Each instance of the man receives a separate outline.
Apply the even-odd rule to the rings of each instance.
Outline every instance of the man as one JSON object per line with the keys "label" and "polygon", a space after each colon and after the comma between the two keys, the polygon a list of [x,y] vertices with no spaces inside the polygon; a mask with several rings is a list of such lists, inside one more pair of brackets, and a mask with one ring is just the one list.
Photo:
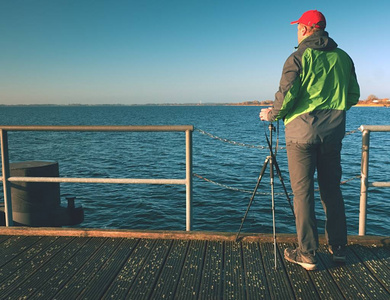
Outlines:
{"label": "man", "polygon": [[353,62],[349,56],[342,50],[338,48],[334,40],[330,38],[325,30],[326,20],[322,13],[315,10],[304,12],[300,19],[290,24],[298,24],[298,49],[286,60],[283,70],[279,88],[272,108],[261,109],[260,119],[266,121],[284,120],[286,144],[291,186],[294,194],[294,207],[298,244],[296,249],[285,249],[284,255],[286,260],[300,265],[309,271],[317,268],[316,250],[318,249],[318,234],[314,206],[314,174],[316,169],[320,191],[320,195],[326,216],[325,234],[329,245],[329,250],[335,262],[345,262],[346,258],[347,230],[344,203],[340,188],[341,170],[340,157],[341,143],[345,133],[346,111],[358,102],[360,93]]}

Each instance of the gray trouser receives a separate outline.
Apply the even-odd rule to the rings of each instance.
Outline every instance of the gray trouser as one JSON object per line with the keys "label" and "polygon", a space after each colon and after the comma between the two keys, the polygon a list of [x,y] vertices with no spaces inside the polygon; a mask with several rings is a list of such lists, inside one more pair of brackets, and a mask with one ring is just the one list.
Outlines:
{"label": "gray trouser", "polygon": [[340,187],[341,174],[342,172],[340,158],[341,146],[341,142],[336,144],[313,144],[291,143],[287,143],[287,153],[291,185],[294,195],[294,208],[299,249],[303,252],[308,252],[318,249],[318,237],[317,224],[315,215],[314,192],[314,174],[316,169],[320,190],[320,194],[326,217],[325,233],[327,241],[331,245],[346,245],[347,241],[347,230],[344,203]]}

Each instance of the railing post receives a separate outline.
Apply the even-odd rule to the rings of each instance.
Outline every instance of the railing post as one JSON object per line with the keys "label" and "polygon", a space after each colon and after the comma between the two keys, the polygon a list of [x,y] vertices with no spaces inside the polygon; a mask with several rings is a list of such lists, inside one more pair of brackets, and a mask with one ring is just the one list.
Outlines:
{"label": "railing post", "polygon": [[192,229],[192,131],[190,130],[186,130],[186,231],[191,231]]}
{"label": "railing post", "polygon": [[1,140],[1,146],[2,168],[2,173],[3,189],[4,195],[5,213],[5,217],[6,227],[13,226],[12,204],[11,193],[10,182],[7,180],[10,176],[9,164],[8,143],[8,135],[6,130],[0,130]]}
{"label": "railing post", "polygon": [[367,213],[366,210],[367,204],[368,182],[368,177],[369,155],[370,130],[364,130],[362,133],[362,149],[361,172],[361,186],[360,201],[359,224],[359,235],[364,237],[366,230],[366,217]]}

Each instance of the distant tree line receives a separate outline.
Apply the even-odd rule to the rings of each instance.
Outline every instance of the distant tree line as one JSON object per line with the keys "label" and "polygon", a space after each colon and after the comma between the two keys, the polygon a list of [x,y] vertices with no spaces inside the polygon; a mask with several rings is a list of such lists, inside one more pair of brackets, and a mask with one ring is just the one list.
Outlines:
{"label": "distant tree line", "polygon": [[[367,105],[390,106],[390,101],[388,98],[380,99],[375,95],[372,94],[368,96],[366,100],[360,100],[357,105]],[[249,106],[272,106],[273,104],[273,100],[266,100],[262,101],[256,100],[252,100],[254,101],[247,101],[236,103],[232,103],[227,105]]]}
{"label": "distant tree line", "polygon": [[252,106],[266,106],[273,105],[273,100],[266,100],[262,101],[254,100],[252,101],[248,101],[237,103],[230,104],[233,105]]}
{"label": "distant tree line", "polygon": [[375,95],[372,94],[368,96],[366,100],[360,100],[358,104],[359,105],[377,105],[381,106],[382,105],[386,106],[390,106],[390,101],[388,98],[380,99]]}

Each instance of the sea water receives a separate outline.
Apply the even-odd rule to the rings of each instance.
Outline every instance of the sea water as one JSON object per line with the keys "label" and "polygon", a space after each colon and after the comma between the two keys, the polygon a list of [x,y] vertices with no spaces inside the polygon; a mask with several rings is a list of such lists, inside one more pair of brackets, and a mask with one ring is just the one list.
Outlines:
{"label": "sea water", "polygon": [[[5,125],[194,125],[193,140],[193,172],[197,175],[193,179],[193,230],[237,232],[257,181],[259,173],[269,152],[264,134],[269,134],[268,123],[259,121],[258,114],[261,107],[228,106],[1,106],[0,111],[0,124]],[[61,177],[127,178],[185,178],[185,134],[181,132],[102,132],[9,132],[10,162],[37,160],[58,161]],[[185,186],[178,185],[88,184],[62,183],[61,196],[64,207],[68,196],[76,196],[76,204],[81,204],[85,211],[85,221],[78,227],[99,228],[115,228],[165,230],[185,230]],[[347,135],[344,140],[342,154],[343,180],[351,180],[341,186],[345,201],[349,234],[358,234],[360,183],[361,151],[361,132],[357,130],[360,125],[389,125],[390,109],[379,107],[353,107],[347,114]],[[267,168],[243,227],[243,232],[272,233],[272,220],[270,178]],[[390,188],[369,188],[367,210],[367,234],[389,235]],[[388,148],[390,144],[390,133],[371,133],[370,152],[369,181],[390,181]],[[277,233],[295,233],[294,218],[279,178],[275,175],[275,216]],[[274,146],[278,138],[277,160],[289,194],[292,199],[288,173],[283,124],[274,123],[278,130],[273,133]],[[316,192],[316,202],[317,220],[320,233],[324,231],[325,218],[318,192]]]}

